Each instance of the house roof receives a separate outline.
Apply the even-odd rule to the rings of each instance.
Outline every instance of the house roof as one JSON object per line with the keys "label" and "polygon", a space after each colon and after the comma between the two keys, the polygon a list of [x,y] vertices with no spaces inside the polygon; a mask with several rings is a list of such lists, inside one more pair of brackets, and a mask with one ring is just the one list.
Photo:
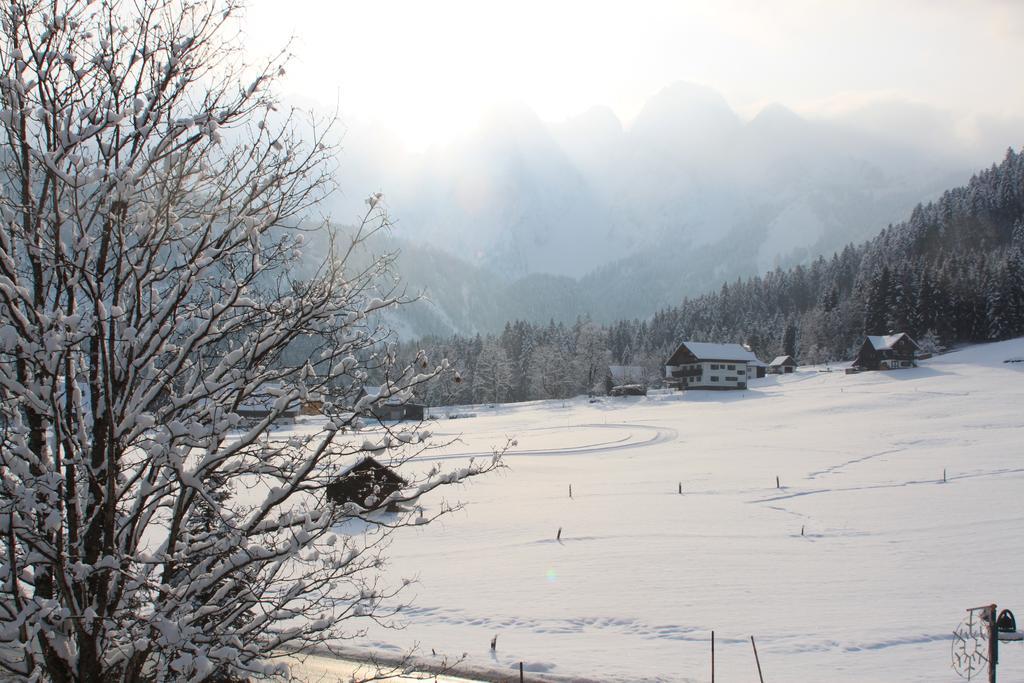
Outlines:
{"label": "house roof", "polygon": [[273,383],[268,383],[263,385],[254,393],[245,398],[238,406],[239,411],[264,414],[276,409],[282,409],[284,415],[292,415],[298,412],[301,403],[297,398],[289,401],[287,397],[288,392],[279,384]]}
{"label": "house roof", "polygon": [[685,341],[680,344],[680,347],[684,346],[695,356],[700,360],[718,360],[742,362],[758,366],[764,366],[763,362],[759,360],[753,352],[746,349],[741,344],[729,343],[712,343]]}
{"label": "house roof", "polygon": [[385,471],[392,480],[397,482],[406,483],[405,479],[396,473],[394,469],[381,463],[370,455],[359,454],[350,458],[350,461],[339,470],[336,476],[340,478],[345,476],[354,470],[361,467],[366,466]]}
{"label": "house roof", "polygon": [[874,349],[878,351],[890,350],[899,342],[901,338],[905,337],[917,348],[916,342],[905,333],[901,332],[896,334],[886,335],[868,335],[867,339]]}
{"label": "house roof", "polygon": [[778,356],[769,363],[769,367],[779,366],[783,365],[788,364],[796,365],[796,361],[791,356],[787,355]]}
{"label": "house roof", "polygon": [[644,382],[646,373],[643,366],[627,365],[609,365],[609,373],[613,381],[618,382]]}
{"label": "house roof", "polygon": [[[403,399],[402,392],[398,391],[382,401],[382,405],[392,406],[413,405],[425,405],[421,402],[416,400],[415,397],[409,396]],[[368,398],[372,402],[376,401],[379,396],[387,391],[387,386],[376,386],[364,385],[362,388]]]}

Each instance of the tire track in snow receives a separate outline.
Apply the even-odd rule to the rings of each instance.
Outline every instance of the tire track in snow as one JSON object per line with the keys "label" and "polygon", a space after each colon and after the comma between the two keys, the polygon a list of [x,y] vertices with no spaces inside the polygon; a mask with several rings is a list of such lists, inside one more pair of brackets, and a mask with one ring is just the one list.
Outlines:
{"label": "tire track in snow", "polygon": [[[678,431],[672,428],[630,423],[575,424],[572,429],[584,428],[605,429],[632,429],[655,432],[650,438],[642,441],[630,441],[636,436],[632,433],[620,439],[576,446],[569,446],[561,448],[520,450],[510,449],[502,458],[528,456],[553,456],[557,457],[574,455],[604,453],[641,448],[674,441],[678,439]],[[428,461],[488,457],[493,456],[493,451],[474,452],[418,457],[417,461]],[[539,429],[527,430],[522,433],[566,429],[561,427],[548,427]]]}

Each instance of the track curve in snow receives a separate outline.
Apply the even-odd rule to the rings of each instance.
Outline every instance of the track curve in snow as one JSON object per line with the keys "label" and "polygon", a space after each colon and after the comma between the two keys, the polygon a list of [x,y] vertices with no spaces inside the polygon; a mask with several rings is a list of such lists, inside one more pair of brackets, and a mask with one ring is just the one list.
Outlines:
{"label": "track curve in snow", "polygon": [[[648,447],[677,440],[679,435],[677,430],[669,427],[629,423],[574,424],[572,430],[587,429],[624,429],[630,432],[626,437],[605,441],[598,441],[580,445],[546,449],[529,449],[521,450],[514,448],[504,454],[503,458],[530,456],[568,456],[584,454],[595,454],[621,451]],[[488,457],[494,455],[490,450],[418,457],[420,461],[456,459],[463,459],[473,457]],[[566,429],[562,427],[547,427],[521,431],[518,435],[529,434],[545,431],[556,431]],[[645,433],[646,438],[638,436],[634,431]]]}

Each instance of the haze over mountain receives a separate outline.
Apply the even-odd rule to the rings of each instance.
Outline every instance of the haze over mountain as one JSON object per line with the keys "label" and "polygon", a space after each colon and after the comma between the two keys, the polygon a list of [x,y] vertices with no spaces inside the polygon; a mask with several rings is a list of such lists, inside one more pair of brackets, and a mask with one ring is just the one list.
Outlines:
{"label": "haze over mountain", "polygon": [[[940,115],[917,117],[923,124],[916,137],[884,129],[879,111],[868,112],[858,125],[851,119],[807,119],[776,103],[744,121],[714,89],[687,83],[675,83],[651,98],[633,122],[625,127],[609,108],[595,107],[569,120],[550,125],[524,106],[495,107],[476,130],[448,145],[432,147],[414,157],[379,136],[353,131],[341,171],[342,187],[378,187],[385,191],[405,252],[398,266],[412,289],[426,289],[433,309],[412,314],[410,332],[490,331],[511,317],[540,320],[588,315],[600,321],[647,315],[684,297],[715,288],[725,281],[802,261],[869,237],[947,187],[963,183],[977,166],[999,159],[999,146],[1019,145],[1024,127],[1007,121],[968,151],[941,137],[946,129]],[[333,206],[335,216],[355,214],[355,196],[340,196]],[[905,116],[902,125],[913,127],[914,119]],[[433,267],[417,267],[426,258]]]}

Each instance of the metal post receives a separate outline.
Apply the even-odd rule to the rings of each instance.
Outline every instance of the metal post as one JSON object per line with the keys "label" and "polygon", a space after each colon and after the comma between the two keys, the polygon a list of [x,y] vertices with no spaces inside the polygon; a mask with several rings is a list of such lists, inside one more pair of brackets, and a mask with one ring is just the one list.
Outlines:
{"label": "metal post", "polygon": [[715,683],[715,639],[714,632],[712,629],[711,636],[711,683]]}
{"label": "metal post", "polygon": [[989,632],[989,683],[996,683],[996,669],[998,662],[998,634],[996,624],[996,604],[991,604],[987,610],[988,613],[987,617]]}
{"label": "metal post", "polygon": [[519,662],[519,677],[520,683],[524,683],[524,671],[523,662]]}

